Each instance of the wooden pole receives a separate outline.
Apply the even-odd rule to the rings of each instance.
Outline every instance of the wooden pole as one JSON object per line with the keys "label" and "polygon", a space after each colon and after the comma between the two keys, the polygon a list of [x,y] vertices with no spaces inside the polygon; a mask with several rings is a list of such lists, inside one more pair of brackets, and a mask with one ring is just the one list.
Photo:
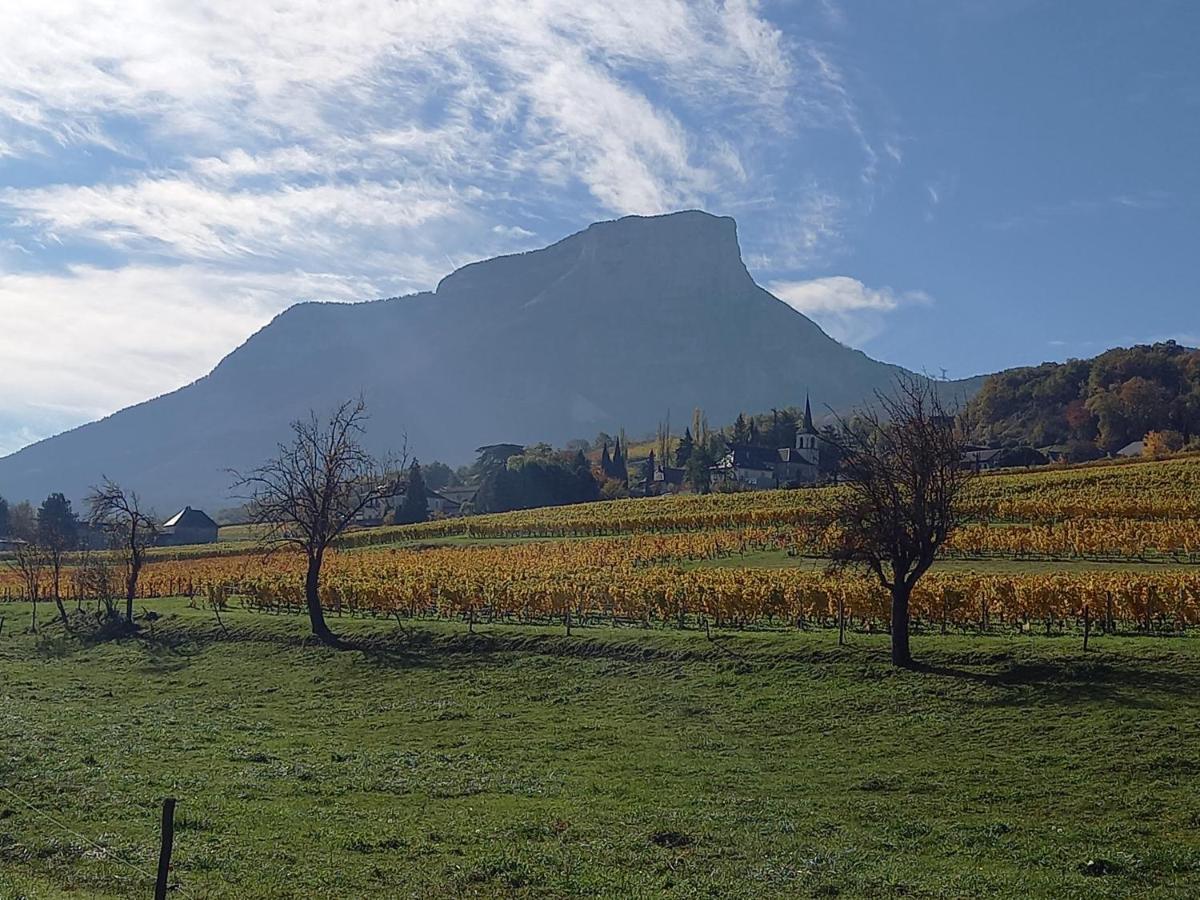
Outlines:
{"label": "wooden pole", "polygon": [[1083,648],[1085,652],[1087,651],[1090,632],[1090,606],[1085,604],[1083,609],[1084,619],[1084,635]]}
{"label": "wooden pole", "polygon": [[845,616],[844,596],[839,593],[838,606],[839,632],[838,643],[840,647],[845,644],[845,627],[846,623]]}
{"label": "wooden pole", "polygon": [[167,900],[168,882],[173,845],[174,813],[176,802],[175,798],[166,798],[163,803],[160,852],[155,893],[155,900]]}

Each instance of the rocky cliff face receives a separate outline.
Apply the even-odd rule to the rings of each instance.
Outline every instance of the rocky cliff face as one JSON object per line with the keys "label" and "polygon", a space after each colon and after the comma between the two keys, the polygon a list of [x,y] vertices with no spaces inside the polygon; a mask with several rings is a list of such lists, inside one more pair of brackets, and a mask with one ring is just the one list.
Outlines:
{"label": "rocky cliff face", "polygon": [[359,304],[304,303],[286,311],[224,360],[211,374],[186,388],[22,450],[0,462],[0,495],[38,499],[57,489],[76,499],[103,474],[129,484],[160,508],[229,506],[227,469],[256,465],[285,437],[288,422],[312,409],[322,411],[361,391],[371,410],[369,441],[378,450],[396,447],[406,433],[410,447],[419,458],[466,462],[481,443],[559,441],[623,427],[633,434],[649,431],[670,411],[681,422],[699,405],[715,423],[732,419],[738,412],[800,403],[806,391],[821,403],[846,408],[888,384],[896,370],[832,341],[815,324],[757,286],[741,261],[734,220],[691,211],[656,217],[632,217],[596,224],[545,249],[471,264],[444,278],[434,292]]}

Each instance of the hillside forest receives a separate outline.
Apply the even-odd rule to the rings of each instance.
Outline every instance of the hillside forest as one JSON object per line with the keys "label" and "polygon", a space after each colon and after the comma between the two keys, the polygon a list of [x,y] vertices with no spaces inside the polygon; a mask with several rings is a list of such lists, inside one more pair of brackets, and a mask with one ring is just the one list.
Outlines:
{"label": "hillside forest", "polygon": [[1171,342],[1112,349],[1094,358],[1012,369],[990,376],[964,411],[975,441],[992,446],[1063,446],[1074,462],[1116,452],[1153,431],[1169,433],[1168,440],[1179,449],[1200,437],[1200,351]]}

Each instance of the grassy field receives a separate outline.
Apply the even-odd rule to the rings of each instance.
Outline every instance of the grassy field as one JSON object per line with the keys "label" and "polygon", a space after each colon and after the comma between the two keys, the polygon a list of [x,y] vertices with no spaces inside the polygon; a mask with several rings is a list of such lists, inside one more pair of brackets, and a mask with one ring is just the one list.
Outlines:
{"label": "grassy field", "polygon": [[91,644],[49,629],[40,638],[22,633],[28,610],[7,604],[0,659],[0,897],[149,897],[161,797],[179,797],[176,869],[180,897],[674,896],[679,897],[1194,897],[1200,887],[1200,639],[1097,637],[1085,657],[1076,637],[916,637],[913,648],[933,669],[902,673],[886,664],[885,637],[854,634],[842,649],[832,632],[727,632],[712,641],[693,631],[580,629],[575,634],[512,626],[471,636],[453,624],[424,623],[411,637],[382,622],[333,621],[370,649],[337,652],[306,645],[299,619],[229,612],[227,638],[208,614],[165,600],[150,637]]}

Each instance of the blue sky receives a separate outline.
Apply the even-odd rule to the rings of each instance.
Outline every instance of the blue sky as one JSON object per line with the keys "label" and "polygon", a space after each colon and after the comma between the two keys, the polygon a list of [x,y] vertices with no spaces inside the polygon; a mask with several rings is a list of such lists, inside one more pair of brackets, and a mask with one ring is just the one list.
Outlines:
{"label": "blue sky", "polygon": [[883,359],[955,377],[1163,338],[1200,343],[1195,267],[1200,203],[1200,5],[1186,1],[844,0],[577,2],[573,0],[297,0],[276,4],[48,0],[0,7],[0,453],[184,384],[201,375],[279,310],[299,299],[363,300],[429,288],[454,267],[478,258],[544,245],[599,219],[696,207],[737,217],[745,259],[755,277],[842,340]]}

